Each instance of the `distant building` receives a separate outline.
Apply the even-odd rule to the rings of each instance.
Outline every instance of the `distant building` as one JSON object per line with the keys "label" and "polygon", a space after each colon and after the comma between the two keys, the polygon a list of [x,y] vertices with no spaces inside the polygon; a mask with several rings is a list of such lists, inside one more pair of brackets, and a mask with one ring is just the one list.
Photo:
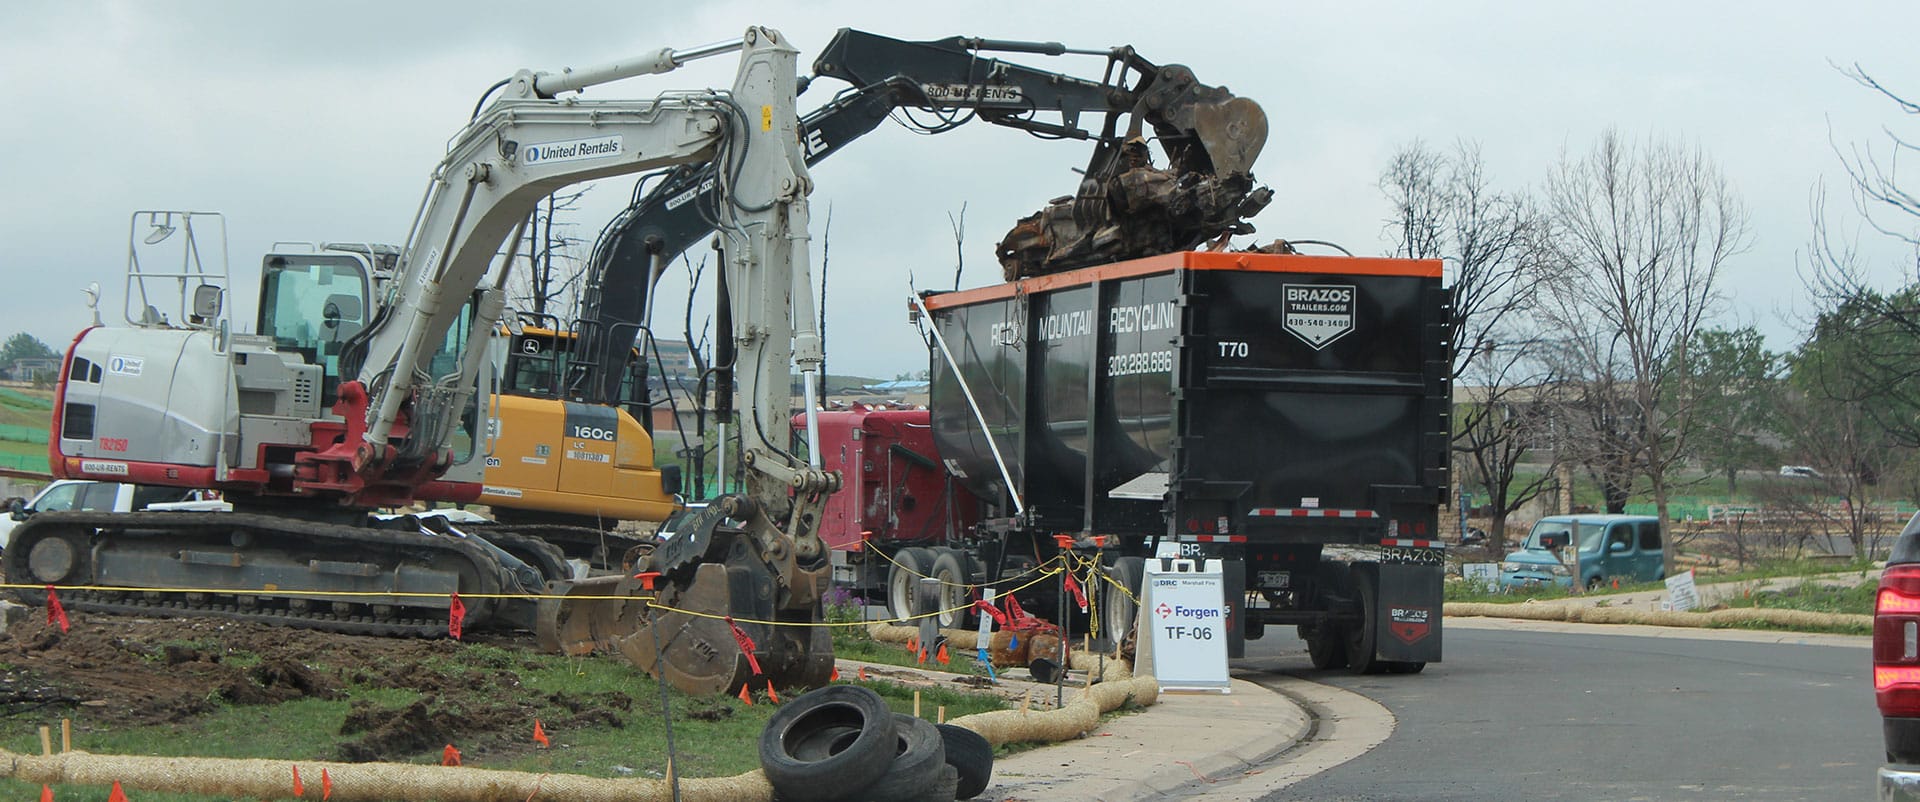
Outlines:
{"label": "distant building", "polygon": [[5,371],[6,378],[13,381],[32,382],[41,380],[52,381],[58,378],[59,359],[54,357],[36,357],[15,360]]}

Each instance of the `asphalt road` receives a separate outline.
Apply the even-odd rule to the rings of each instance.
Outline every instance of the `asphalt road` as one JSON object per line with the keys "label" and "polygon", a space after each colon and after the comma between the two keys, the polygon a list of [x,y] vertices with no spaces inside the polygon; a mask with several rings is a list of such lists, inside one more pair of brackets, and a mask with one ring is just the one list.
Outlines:
{"label": "asphalt road", "polygon": [[1313,670],[1299,641],[1275,627],[1264,640],[1249,642],[1249,657],[1234,665],[1330,685],[1369,697],[1389,709],[1397,722],[1386,741],[1365,754],[1267,796],[1263,800],[1833,800],[1874,798],[1874,771],[1883,758],[1878,716],[1872,699],[1866,638],[1824,640],[1848,645],[1810,645],[1610,634],[1623,630],[1590,625],[1556,625],[1557,630],[1448,627],[1445,661],[1416,676],[1363,676]]}

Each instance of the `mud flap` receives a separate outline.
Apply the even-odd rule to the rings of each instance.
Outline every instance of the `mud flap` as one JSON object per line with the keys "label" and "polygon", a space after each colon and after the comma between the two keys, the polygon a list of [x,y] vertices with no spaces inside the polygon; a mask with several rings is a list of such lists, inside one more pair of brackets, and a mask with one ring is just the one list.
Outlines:
{"label": "mud flap", "polygon": [[1400,662],[1440,662],[1442,650],[1443,565],[1437,564],[1400,563],[1389,562],[1378,565],[1378,609],[1374,613],[1378,634],[1375,651],[1379,659]]}

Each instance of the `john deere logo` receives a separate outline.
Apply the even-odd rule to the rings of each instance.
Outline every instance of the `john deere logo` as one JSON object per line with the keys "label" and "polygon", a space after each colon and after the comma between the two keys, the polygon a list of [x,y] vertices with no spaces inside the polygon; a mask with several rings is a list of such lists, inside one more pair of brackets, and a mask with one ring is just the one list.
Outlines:
{"label": "john deere logo", "polygon": [[1349,285],[1288,285],[1283,286],[1283,311],[1284,328],[1317,350],[1353,330],[1356,287]]}

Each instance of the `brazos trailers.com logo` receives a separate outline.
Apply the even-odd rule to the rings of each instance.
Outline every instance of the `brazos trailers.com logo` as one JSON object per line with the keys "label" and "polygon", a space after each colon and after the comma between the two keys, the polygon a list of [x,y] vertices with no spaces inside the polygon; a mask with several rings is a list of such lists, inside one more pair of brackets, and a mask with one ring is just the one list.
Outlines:
{"label": "brazos trailers.com logo", "polygon": [[1318,350],[1354,329],[1356,287],[1349,285],[1305,285],[1283,284],[1283,324],[1285,329]]}

